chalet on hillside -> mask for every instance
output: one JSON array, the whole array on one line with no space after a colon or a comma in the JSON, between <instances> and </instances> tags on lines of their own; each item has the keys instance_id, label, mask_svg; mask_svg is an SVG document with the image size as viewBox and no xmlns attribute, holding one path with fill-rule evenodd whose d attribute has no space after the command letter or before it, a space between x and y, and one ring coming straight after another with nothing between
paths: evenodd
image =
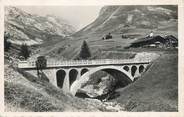
<instances>
[{"instance_id":1,"label":"chalet on hillside","mask_svg":"<svg viewBox=\"0 0 184 117\"><path fill-rule=\"evenodd\" d=\"M165 36L165 39L168 40L168 44L171 46L176 47L178 47L178 39L172 35L168 35L170 36Z\"/></svg>"},{"instance_id":2,"label":"chalet on hillside","mask_svg":"<svg viewBox=\"0 0 184 117\"><path fill-rule=\"evenodd\" d=\"M109 33L101 38L103 39L101 40L105 40L112 39L112 37L111 33Z\"/></svg>"},{"instance_id":3,"label":"chalet on hillside","mask_svg":"<svg viewBox=\"0 0 184 117\"><path fill-rule=\"evenodd\" d=\"M130 47L136 48L139 47L147 47L164 48L177 47L178 45L178 39L175 37L171 35L163 37L159 36L156 36L143 38L139 39L131 44Z\"/></svg>"}]
</instances>

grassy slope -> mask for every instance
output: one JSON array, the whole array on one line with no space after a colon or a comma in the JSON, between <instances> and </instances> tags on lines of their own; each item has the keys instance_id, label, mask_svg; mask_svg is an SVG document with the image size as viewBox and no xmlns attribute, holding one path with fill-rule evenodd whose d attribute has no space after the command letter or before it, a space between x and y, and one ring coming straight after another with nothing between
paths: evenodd
<instances>
[{"instance_id":1,"label":"grassy slope","mask_svg":"<svg viewBox=\"0 0 184 117\"><path fill-rule=\"evenodd\" d=\"M56 43L53 47L53 45L51 46L41 48L41 51L37 54L45 55L52 58L56 59L61 60L62 56L63 57L68 60L69 59L73 59L79 54L81 45L84 39L85 40L86 40L90 49L92 54L92 58L94 59L99 58L104 58L104 56L108 58L110 58L109 54L113 54L112 53L113 50L115 54L118 50L122 50L125 46L130 45L128 44L134 40L129 40L121 39L120 35L115 35L113 39L111 40L102 40L101 37L100 37L93 35L91 36L84 38L78 38L65 40L61 42ZM110 53L107 51L111 51ZM107 56L105 55L103 54L107 54Z\"/></svg>"},{"instance_id":2,"label":"grassy slope","mask_svg":"<svg viewBox=\"0 0 184 117\"><path fill-rule=\"evenodd\" d=\"M47 82L41 81L37 78L25 73L23 75L19 73L14 69L12 69L12 67L5 64L5 111L18 112L45 112L49 111L52 112L73 111L99 111L100 107L98 108L94 106L96 105L90 105L89 103L82 99L76 98L64 93L63 91L59 89Z\"/></svg>"},{"instance_id":3,"label":"grassy slope","mask_svg":"<svg viewBox=\"0 0 184 117\"><path fill-rule=\"evenodd\" d=\"M103 56L100 52L104 52L108 53L108 51L114 51L115 54L118 51L124 51L124 48L129 46L130 44L136 40L137 39L122 39L120 34L116 32L115 32L113 33L112 34L113 38L109 40L102 40L102 35L104 34L90 34L84 35L80 37L73 37L73 39L67 39L52 45L46 47L42 47L40 52L37 54L40 54L48 56L52 58L55 58L59 60L63 57L66 59L73 59L77 56L80 51L81 43L82 45L83 40L86 40L93 56L94 60L96 55L97 56L100 58L103 58L104 54ZM133 36L138 39L144 37L148 34L149 34L151 30L145 29L130 29L127 34L129 35L133 35L138 34L141 36ZM164 30L162 31L158 30L154 32L155 35L159 35L163 36L167 35L171 35L171 34L177 37L176 31L172 31ZM107 56L105 56L108 58L111 58Z\"/></svg>"},{"instance_id":4,"label":"grassy slope","mask_svg":"<svg viewBox=\"0 0 184 117\"><path fill-rule=\"evenodd\" d=\"M145 74L138 80L134 83L123 89L119 90L121 94L121 96L116 100L119 102L125 105L125 109L129 111L177 111L178 107L178 65L177 61L178 59L177 54L165 54L155 61L155 62Z\"/></svg>"}]
</instances>

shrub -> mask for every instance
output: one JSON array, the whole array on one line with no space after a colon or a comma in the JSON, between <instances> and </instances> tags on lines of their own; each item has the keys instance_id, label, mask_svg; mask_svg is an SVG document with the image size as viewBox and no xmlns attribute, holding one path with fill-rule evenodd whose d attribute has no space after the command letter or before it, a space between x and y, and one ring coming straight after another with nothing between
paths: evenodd
<instances>
[{"instance_id":1,"label":"shrub","mask_svg":"<svg viewBox=\"0 0 184 117\"><path fill-rule=\"evenodd\" d=\"M47 60L46 60L45 56L39 56L38 58L37 56L36 66L38 75L39 77L39 70L42 72L43 69L46 68L47 64Z\"/></svg>"}]
</instances>

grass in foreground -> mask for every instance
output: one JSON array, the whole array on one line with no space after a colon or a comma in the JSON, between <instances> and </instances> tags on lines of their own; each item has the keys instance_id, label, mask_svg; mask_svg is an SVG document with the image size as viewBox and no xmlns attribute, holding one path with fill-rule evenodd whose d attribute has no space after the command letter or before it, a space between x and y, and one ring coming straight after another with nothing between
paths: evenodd
<instances>
[{"instance_id":1,"label":"grass in foreground","mask_svg":"<svg viewBox=\"0 0 184 117\"><path fill-rule=\"evenodd\" d=\"M116 100L120 103L125 105L125 109L128 111L177 111L178 109L178 58L177 54L165 54L159 58L141 78L134 83L123 89L119 90L121 94L121 96L117 99Z\"/></svg>"},{"instance_id":2,"label":"grass in foreground","mask_svg":"<svg viewBox=\"0 0 184 117\"><path fill-rule=\"evenodd\" d=\"M16 72L13 74L17 73L14 79L18 79L16 80L8 80L6 77L5 84L5 111L12 112L61 112L66 111L70 112L77 111L99 111L99 108L94 105L90 105L90 103L85 101L85 100L77 98L65 93L60 89L57 88L51 84L45 81L40 82L40 80L30 76L30 74L26 74L26 72L24 72L22 77L22 74L18 74L16 70L9 67L8 70L12 69L11 70L11 72ZM28 77L29 75L29 78L25 78Z\"/></svg>"},{"instance_id":3,"label":"grass in foreground","mask_svg":"<svg viewBox=\"0 0 184 117\"><path fill-rule=\"evenodd\" d=\"M40 93L30 88L23 86L25 85L11 83L9 82L5 82L5 102L15 106L18 108L22 108L26 110L34 111L35 112L52 111L62 111L65 109L62 107L56 107L49 99L45 97Z\"/></svg>"}]
</instances>

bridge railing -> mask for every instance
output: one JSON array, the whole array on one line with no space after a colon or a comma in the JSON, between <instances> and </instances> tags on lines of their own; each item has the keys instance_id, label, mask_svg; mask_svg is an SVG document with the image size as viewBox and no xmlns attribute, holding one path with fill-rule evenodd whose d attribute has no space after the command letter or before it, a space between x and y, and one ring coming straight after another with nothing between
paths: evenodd
<instances>
[{"instance_id":1,"label":"bridge railing","mask_svg":"<svg viewBox=\"0 0 184 117\"><path fill-rule=\"evenodd\" d=\"M54 65L62 65L64 66L69 65L67 66L74 65L90 65L105 64L117 64L121 63L130 62L130 60L125 60L127 59L122 60L116 59L105 59L103 60L79 60L65 61L59 62L49 61L47 62L47 66Z\"/></svg>"},{"instance_id":2,"label":"bridge railing","mask_svg":"<svg viewBox=\"0 0 184 117\"><path fill-rule=\"evenodd\" d=\"M151 61L150 58L146 58L142 59L108 59L92 60L78 60L62 61L57 61L57 62L55 61L47 60L47 67L51 67L64 66L74 66L89 65L96 65L111 64L119 64L134 63L140 63L149 62ZM31 68L36 67L35 61L29 61L31 62L25 61L19 61L18 67L21 68Z\"/></svg>"}]
</instances>

